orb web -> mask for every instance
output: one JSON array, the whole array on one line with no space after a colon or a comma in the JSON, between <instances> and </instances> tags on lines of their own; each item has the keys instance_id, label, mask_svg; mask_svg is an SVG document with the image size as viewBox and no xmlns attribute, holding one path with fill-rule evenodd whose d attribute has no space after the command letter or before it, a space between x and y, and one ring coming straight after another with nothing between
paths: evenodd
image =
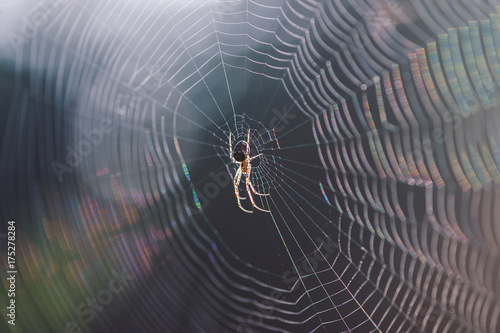
<instances>
[{"instance_id":1,"label":"orb web","mask_svg":"<svg viewBox=\"0 0 500 333\"><path fill-rule=\"evenodd\" d=\"M498 14L490 2L408 1L260 1L122 1L108 2L85 1L60 4L31 36L15 40L13 52L7 55L15 83L2 79L2 86L11 93L2 138L2 188L17 188L29 204L7 199L1 202L3 214L12 212L36 226L18 241L20 268L26 271L19 311L29 313L23 324L29 332L41 328L60 332L72 320L91 331L250 332L498 332L500 308L498 194L500 156L499 143L500 26ZM245 213L237 207L232 180L238 166L230 161L229 133L234 143L247 138L249 128L251 155L264 154L253 162L251 179L258 192L271 194L258 199L270 212ZM127 289L117 307L108 307L89 322L64 309L76 309L86 296L98 294L112 279L112 269L124 267L150 289ZM80 147L88 147L67 169L61 168ZM109 133L101 124L114 124Z\"/></svg>"}]
</instances>

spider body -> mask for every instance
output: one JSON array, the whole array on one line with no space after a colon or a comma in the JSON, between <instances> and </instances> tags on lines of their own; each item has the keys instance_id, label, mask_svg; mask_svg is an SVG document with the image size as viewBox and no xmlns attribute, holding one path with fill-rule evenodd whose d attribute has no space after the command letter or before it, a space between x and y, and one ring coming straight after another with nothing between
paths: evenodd
<instances>
[{"instance_id":1,"label":"spider body","mask_svg":"<svg viewBox=\"0 0 500 333\"><path fill-rule=\"evenodd\" d=\"M233 150L233 154L232 155L234 160L238 162L244 162L247 158L248 145L247 142L243 141L239 141L235 146Z\"/></svg>"},{"instance_id":2,"label":"spider body","mask_svg":"<svg viewBox=\"0 0 500 333\"><path fill-rule=\"evenodd\" d=\"M240 198L239 193L239 185L243 174L246 177L245 182L247 193L249 197L253 207L260 210L266 212L270 211L259 207L255 203L252 194L252 192L257 195L261 196L265 196L269 194L262 194L257 192L254 187L250 179L251 171L251 161L256 158L263 154L259 154L250 158L250 130L249 128L247 139L246 141L241 141L237 142L233 149L231 142L231 132L230 135L229 141L230 145L230 154L231 158L234 163L239 164L239 167L234 177L234 181L235 195L237 199L238 205L242 210L249 213L253 213L253 211L247 210L242 207L240 201L247 198Z\"/></svg>"}]
</instances>

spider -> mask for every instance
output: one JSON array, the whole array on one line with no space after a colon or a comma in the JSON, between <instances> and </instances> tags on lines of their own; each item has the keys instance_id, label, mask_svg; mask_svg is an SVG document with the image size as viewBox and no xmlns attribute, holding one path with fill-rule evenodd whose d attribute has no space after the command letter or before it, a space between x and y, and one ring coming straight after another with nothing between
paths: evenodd
<instances>
[{"instance_id":1,"label":"spider","mask_svg":"<svg viewBox=\"0 0 500 333\"><path fill-rule=\"evenodd\" d=\"M249 210L242 208L240 200L244 199L246 198L240 198L239 193L239 185L241 180L242 174L246 175L245 183L247 192L253 207L264 212L271 212L259 207L255 204L251 191L255 194L261 196L266 196L270 194L261 194L256 191L250 179L251 171L251 161L263 154L259 154L250 158L250 130L249 128L247 139L246 141L240 141L236 143L233 150L231 139L231 132L229 137L230 153L232 162L240 165L234 176L234 188L239 208L248 213L253 213L253 210Z\"/></svg>"}]
</instances>

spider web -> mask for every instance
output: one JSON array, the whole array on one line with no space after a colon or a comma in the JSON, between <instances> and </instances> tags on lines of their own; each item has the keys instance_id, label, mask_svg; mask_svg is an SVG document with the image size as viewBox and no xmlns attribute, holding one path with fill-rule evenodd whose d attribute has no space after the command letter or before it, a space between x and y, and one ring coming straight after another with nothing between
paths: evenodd
<instances>
[{"instance_id":1,"label":"spider web","mask_svg":"<svg viewBox=\"0 0 500 333\"><path fill-rule=\"evenodd\" d=\"M210 332L500 332L498 188L500 159L499 143L500 20L491 2L411 1L341 1L214 0L210 1L107 1L60 2L30 37L22 36L22 25L3 40L15 49L1 54L15 66L13 83L2 78L2 86L12 92L2 136L2 188L19 188L22 203L7 198L1 203L2 218L34 221L19 242L19 270L25 272L19 306L24 331L63 330L71 319L91 331ZM254 196L257 205L271 211L248 214L238 209L232 181L238 166L230 162L230 144L246 139L250 130L250 156L263 155L252 161L251 183L266 197ZM106 286L111 276L107 267L125 267L144 283L121 294L116 307L109 307L89 323L71 310ZM71 146L74 150L106 121L114 126L69 172L54 168L54 161L67 162ZM29 20L43 2L22 13ZM249 197L241 183L239 195ZM32 195L23 188L37 188ZM241 203L250 210L248 198ZM52 267L43 270L37 262Z\"/></svg>"}]
</instances>

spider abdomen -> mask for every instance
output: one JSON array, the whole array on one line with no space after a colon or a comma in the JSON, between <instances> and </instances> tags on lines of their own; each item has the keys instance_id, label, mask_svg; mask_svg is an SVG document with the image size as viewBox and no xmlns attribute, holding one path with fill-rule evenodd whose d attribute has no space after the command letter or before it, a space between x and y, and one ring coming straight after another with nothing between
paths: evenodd
<instances>
[{"instance_id":1,"label":"spider abdomen","mask_svg":"<svg viewBox=\"0 0 500 333\"><path fill-rule=\"evenodd\" d=\"M248 161L243 161L240 166L241 168L242 173L247 174L248 172L248 163L249 165Z\"/></svg>"},{"instance_id":2,"label":"spider abdomen","mask_svg":"<svg viewBox=\"0 0 500 333\"><path fill-rule=\"evenodd\" d=\"M243 162L247 157L248 146L246 142L244 141L240 141L234 146L233 153L233 159L239 162Z\"/></svg>"}]
</instances>

